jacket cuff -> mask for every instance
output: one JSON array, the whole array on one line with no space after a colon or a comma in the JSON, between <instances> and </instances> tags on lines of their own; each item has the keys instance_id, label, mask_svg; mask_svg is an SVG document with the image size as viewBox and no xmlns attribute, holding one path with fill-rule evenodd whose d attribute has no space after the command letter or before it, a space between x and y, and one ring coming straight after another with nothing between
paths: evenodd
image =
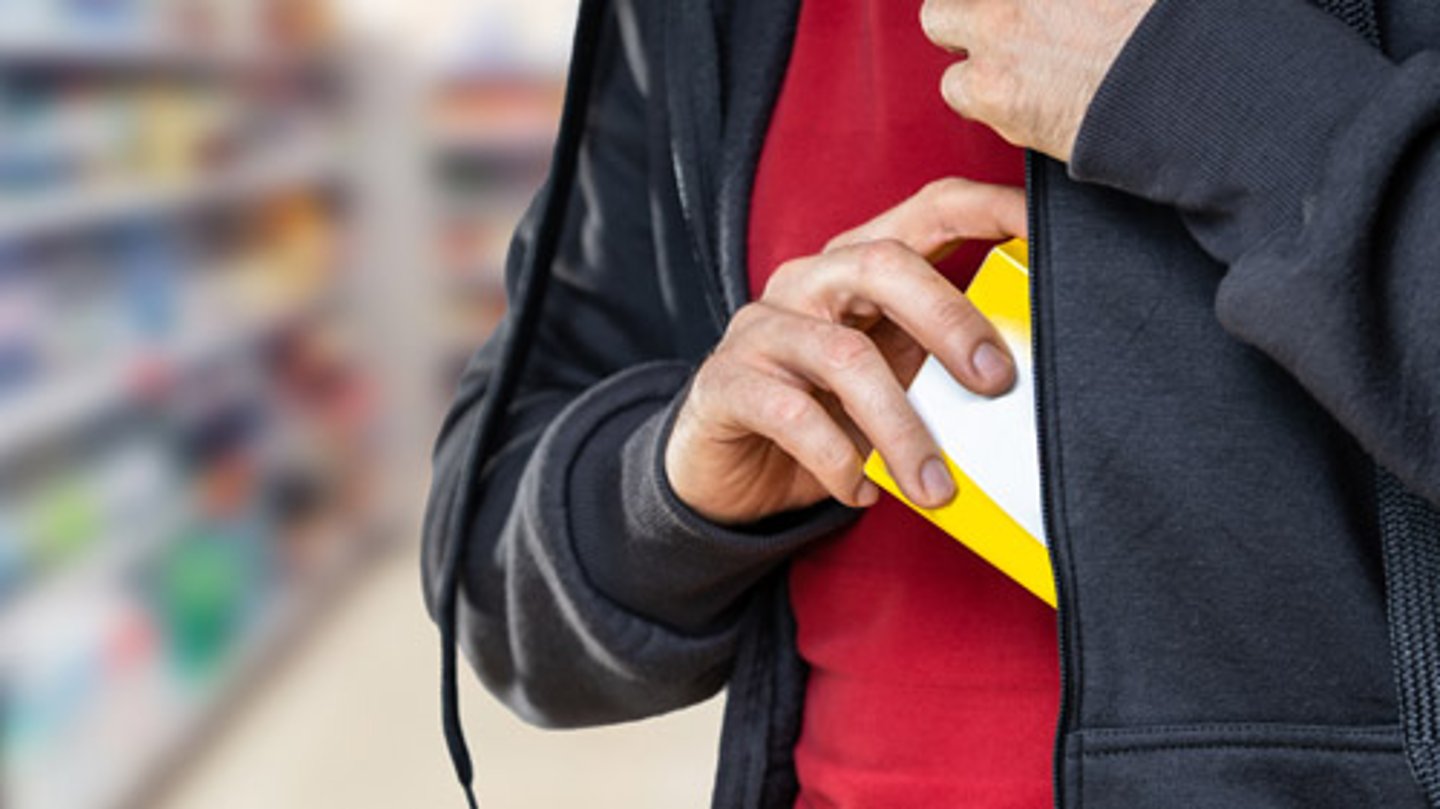
<instances>
[{"instance_id":1,"label":"jacket cuff","mask_svg":"<svg viewBox=\"0 0 1440 809\"><path fill-rule=\"evenodd\" d=\"M1192 230L1215 256L1229 261L1278 227L1300 221L1304 195L1315 181L1334 134L1351 120L1395 67L1352 29L1304 0L1159 0L1137 28L1105 78L1082 123L1069 168L1072 179L1109 186L1190 213Z\"/></svg>"},{"instance_id":2,"label":"jacket cuff","mask_svg":"<svg viewBox=\"0 0 1440 809\"><path fill-rule=\"evenodd\" d=\"M831 500L741 528L721 526L702 517L680 501L670 487L664 468L664 449L687 386L690 369L670 366L664 381L653 378L646 385L668 392L663 400L648 398L643 419L634 408L595 426L577 452L567 484L572 507L571 540L589 583L612 601L641 616L685 633L700 634L714 631L735 615L745 592L797 550L853 521L857 513Z\"/></svg>"}]
</instances>

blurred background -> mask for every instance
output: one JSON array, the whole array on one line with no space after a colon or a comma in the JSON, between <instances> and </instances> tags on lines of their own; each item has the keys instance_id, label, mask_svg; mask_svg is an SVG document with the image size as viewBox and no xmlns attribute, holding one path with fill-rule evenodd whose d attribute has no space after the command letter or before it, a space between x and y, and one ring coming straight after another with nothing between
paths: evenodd
<instances>
[{"instance_id":1,"label":"blurred background","mask_svg":"<svg viewBox=\"0 0 1440 809\"><path fill-rule=\"evenodd\" d=\"M461 366L505 309L499 270L511 229L544 174L559 108L574 0L0 0L0 807L7 809L461 806L438 730L438 648L419 595L418 534L430 443ZM554 735L523 729L467 679L463 696L479 767L482 802L507 808L585 805L634 809L707 805L719 711L714 704L636 727Z\"/></svg>"}]
</instances>

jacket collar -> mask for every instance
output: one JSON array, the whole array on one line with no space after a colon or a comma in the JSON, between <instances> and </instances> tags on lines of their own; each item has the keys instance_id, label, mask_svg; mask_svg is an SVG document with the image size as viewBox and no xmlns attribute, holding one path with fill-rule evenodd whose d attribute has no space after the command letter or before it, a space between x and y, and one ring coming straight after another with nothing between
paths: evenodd
<instances>
[{"instance_id":1,"label":"jacket collar","mask_svg":"<svg viewBox=\"0 0 1440 809\"><path fill-rule=\"evenodd\" d=\"M749 301L747 251L750 198L761 151L789 59L798 19L799 0L689 0L665 3L667 107L675 179L696 260L719 281L725 318Z\"/></svg>"}]
</instances>

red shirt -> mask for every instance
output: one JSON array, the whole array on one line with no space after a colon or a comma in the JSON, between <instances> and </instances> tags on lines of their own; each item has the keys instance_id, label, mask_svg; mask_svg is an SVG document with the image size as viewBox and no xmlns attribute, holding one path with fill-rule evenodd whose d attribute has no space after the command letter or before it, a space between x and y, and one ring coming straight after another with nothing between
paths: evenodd
<instances>
[{"instance_id":1,"label":"red shirt","mask_svg":"<svg viewBox=\"0 0 1440 809\"><path fill-rule=\"evenodd\" d=\"M798 806L862 808L939 807L1040 809L1052 805L1051 758L1059 691L1054 611L888 495L845 534L804 554L793 566L790 581L799 630L799 652L812 668L796 760L801 787ZM749 238L751 289L758 296L773 269L786 259L817 252L828 239L897 203L934 178L953 176L1018 185L1023 183L1023 155L983 127L964 122L945 107L938 91L940 74L952 59L925 40L918 24L919 0L813 0L803 3L793 55L762 154L752 200ZM956 285L965 286L989 245L975 244L964 247L940 268Z\"/></svg>"}]
</instances>

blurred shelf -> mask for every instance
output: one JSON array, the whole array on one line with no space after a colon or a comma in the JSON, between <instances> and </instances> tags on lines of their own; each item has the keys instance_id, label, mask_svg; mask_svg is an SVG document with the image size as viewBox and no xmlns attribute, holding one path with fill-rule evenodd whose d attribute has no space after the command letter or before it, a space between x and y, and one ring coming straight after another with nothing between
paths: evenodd
<instances>
[{"instance_id":1,"label":"blurred shelf","mask_svg":"<svg viewBox=\"0 0 1440 809\"><path fill-rule=\"evenodd\" d=\"M114 804L118 807L150 806L152 794L163 790L167 779L196 753L206 738L280 660L302 640L328 608L333 604L372 562L397 545L401 522L398 516L389 513L373 515L336 531L330 542L340 549L321 569L281 590L268 600L246 636L232 652L225 673L209 683L189 706L170 719L164 738L150 756L139 756L130 769L132 782L115 791L122 799Z\"/></svg>"},{"instance_id":2,"label":"blurred shelf","mask_svg":"<svg viewBox=\"0 0 1440 809\"><path fill-rule=\"evenodd\" d=\"M247 26L214 28L215 35L182 42L175 27L43 29L13 15L54 5L30 0L0 23L0 72L57 116L143 103L153 94L183 124L151 150L109 150L95 166L137 165L136 158L187 161L171 180L119 177L109 167L55 189L0 195L0 250L36 244L13 260L46 306L86 280L65 273L72 264L101 277L93 297L128 294L140 281L111 284L102 266L118 229L139 222L135 239L161 233L183 248L172 255L134 258L164 265L152 282L165 284L179 322L164 333L95 343L95 331L78 332L55 351L66 356L0 396L0 467L22 483L5 503L5 536L24 550L0 601L0 679L11 685L9 664L40 680L40 702L49 697L49 683L84 669L86 693L66 694L75 713L47 719L46 736L18 749L30 759L0 761L0 806L139 807L209 735L375 557L403 534L396 501L413 483L378 462L400 418L370 410L394 381L373 379L381 345L353 358L351 331L376 330L369 313L394 305L364 273L370 253L349 243L356 232L388 230L370 210L371 197L392 198L381 155L398 149L390 136L361 113L382 100L380 82L361 80L358 70L373 61L376 74L397 70L379 59L359 60L343 41L291 48L288 39L262 40ZM244 596L202 661L182 646L173 599L178 577L229 565L228 557L204 558L204 543L236 534L256 570L227 572ZM232 405L257 455L295 464L258 465L254 486L200 440L229 430ZM476 147L506 160L524 154L526 171L549 153L553 132L515 131ZM219 148L188 133L218 114L235 115L234 147ZM147 646L117 669L107 657L116 638ZM93 512L105 524L48 524L67 509ZM306 273L322 240L333 274ZM229 522L214 496L255 512ZM216 0L228 22L251 3ZM157 466L148 489L119 485L145 479L147 460ZM288 400L271 387L282 382L306 390ZM287 248L270 266L261 241ZM77 803L44 802L47 795L83 795ZM267 0L288 13L302 5L294 0ZM280 524L285 513L306 513L305 523ZM73 308L43 313L63 325ZM92 351L77 354L73 346L88 338ZM188 160L191 154L238 160ZM355 393L341 376L356 373ZM324 514L302 511L312 499Z\"/></svg>"},{"instance_id":3,"label":"blurred shelf","mask_svg":"<svg viewBox=\"0 0 1440 809\"><path fill-rule=\"evenodd\" d=\"M506 294L505 281L503 267L483 267L467 273L457 273L446 276L445 289L463 300L476 297L504 301Z\"/></svg>"},{"instance_id":4,"label":"blurred shelf","mask_svg":"<svg viewBox=\"0 0 1440 809\"><path fill-rule=\"evenodd\" d=\"M98 591L114 583L124 574L174 540L193 515L179 505L174 505L123 535L111 537L76 561L57 569L38 573L0 605L0 649L20 649L25 626L45 626L45 616L64 609L77 596Z\"/></svg>"},{"instance_id":5,"label":"blurred shelf","mask_svg":"<svg viewBox=\"0 0 1440 809\"><path fill-rule=\"evenodd\" d=\"M276 592L267 597L236 645L228 651L220 672L199 688L189 689L167 714L152 717L147 742L114 751L106 764L105 799L93 805L110 809L142 806L197 749L247 693L314 625L319 617L371 562L394 546L401 522L394 513L378 513L364 516L332 529L326 541L334 551L319 568L279 586ZM71 609L67 602L78 592L96 592L95 588L114 587L137 562L184 538L182 521L190 515L176 514L175 531L157 531L154 536L125 547L107 547L91 554L84 566L40 585L0 612L0 650L14 651L27 641L24 633L48 626L48 617Z\"/></svg>"},{"instance_id":6,"label":"blurred shelf","mask_svg":"<svg viewBox=\"0 0 1440 809\"><path fill-rule=\"evenodd\" d=\"M129 369L107 366L94 372L68 374L61 380L40 387L11 399L0 401L0 458L13 457L30 444L42 442L60 433L68 426L89 422L108 408L119 403L128 389Z\"/></svg>"},{"instance_id":7,"label":"blurred shelf","mask_svg":"<svg viewBox=\"0 0 1440 809\"><path fill-rule=\"evenodd\" d=\"M432 136L432 146L444 156L533 161L549 160L552 152L556 133L553 121L543 126L524 126L448 125L437 128Z\"/></svg>"},{"instance_id":8,"label":"blurred shelf","mask_svg":"<svg viewBox=\"0 0 1440 809\"><path fill-rule=\"evenodd\" d=\"M0 201L0 244L138 217L165 215L201 207L245 201L258 195L342 179L343 167L336 143L313 142L275 150L275 156L191 182L153 183L132 182L105 187L48 192L25 200Z\"/></svg>"},{"instance_id":9,"label":"blurred shelf","mask_svg":"<svg viewBox=\"0 0 1440 809\"><path fill-rule=\"evenodd\" d=\"M491 318L476 321L468 329L447 334L444 341L444 350L450 359L461 358L468 358L475 354L495 332L504 317L502 312Z\"/></svg>"},{"instance_id":10,"label":"blurred shelf","mask_svg":"<svg viewBox=\"0 0 1440 809\"><path fill-rule=\"evenodd\" d=\"M337 57L329 52L315 52L289 48L218 46L154 39L117 39L112 37L68 38L30 36L17 32L0 33L0 66L112 69L145 69L244 72L256 70L320 70L338 63Z\"/></svg>"},{"instance_id":11,"label":"blurred shelf","mask_svg":"<svg viewBox=\"0 0 1440 809\"><path fill-rule=\"evenodd\" d=\"M508 246L511 234L533 199L533 194L516 193L513 189L501 185L495 188L470 189L463 193L451 192L440 204L440 214L444 222L458 222L474 227L494 228L503 232L504 242Z\"/></svg>"},{"instance_id":12,"label":"blurred shelf","mask_svg":"<svg viewBox=\"0 0 1440 809\"><path fill-rule=\"evenodd\" d=\"M143 369L182 370L236 349L241 349L308 317L319 309L324 301L318 299L295 305L279 313L253 317L244 327L206 329L203 333L193 332L180 334L155 347L131 352L119 360L106 360L89 369L65 373L59 378L9 400L0 400L0 460L19 457L24 450L78 429L115 410L133 403L138 393L136 387L137 376Z\"/></svg>"}]
</instances>

